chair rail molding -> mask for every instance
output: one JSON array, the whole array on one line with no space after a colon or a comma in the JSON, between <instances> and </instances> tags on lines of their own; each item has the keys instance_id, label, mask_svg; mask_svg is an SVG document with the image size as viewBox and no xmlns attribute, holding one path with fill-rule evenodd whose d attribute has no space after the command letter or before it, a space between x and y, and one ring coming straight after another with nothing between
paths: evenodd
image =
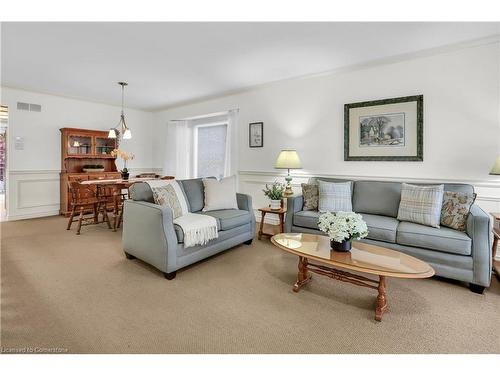
<instances>
[{"instance_id":1,"label":"chair rail molding","mask_svg":"<svg viewBox=\"0 0 500 375\"><path fill-rule=\"evenodd\" d=\"M310 171L302 173L292 173L293 180L292 187L296 193L300 193L301 189L301 183L307 182L311 177L326 178L334 178L356 180L391 181L398 182L402 181L412 183L463 183L472 185L477 195L476 202L485 212L500 212L500 179L487 179L483 180L438 178L419 178L403 176L393 176L389 177L385 176L367 175L348 175L317 173ZM252 195L257 208L268 204L262 192L262 188L267 184L271 184L277 179L283 179L287 175L280 171L269 171L239 170L240 182L240 190L244 193ZM275 224L274 220L269 219L269 223ZM260 220L258 214L256 219ZM266 216L266 223L268 221Z\"/></svg>"},{"instance_id":2,"label":"chair rail molding","mask_svg":"<svg viewBox=\"0 0 500 375\"><path fill-rule=\"evenodd\" d=\"M8 189L7 190L7 220L17 220L59 215L60 203L60 169L31 170L11 170L8 171L7 178ZM130 168L131 174L137 174L145 172L161 172L161 168Z\"/></svg>"}]
</instances>

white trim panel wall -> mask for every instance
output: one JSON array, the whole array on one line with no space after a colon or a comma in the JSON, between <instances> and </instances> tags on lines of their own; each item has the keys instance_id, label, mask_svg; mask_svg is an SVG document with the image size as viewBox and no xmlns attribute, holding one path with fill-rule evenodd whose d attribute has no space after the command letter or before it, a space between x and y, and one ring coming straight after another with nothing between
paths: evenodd
<instances>
[{"instance_id":1,"label":"white trim panel wall","mask_svg":"<svg viewBox=\"0 0 500 375\"><path fill-rule=\"evenodd\" d=\"M8 192L7 213L7 220L17 220L48 216L58 215L60 206L60 170L17 170L15 171L10 171L7 179L9 186ZM131 176L143 172L152 172L161 173L161 169L155 168L135 168L131 169Z\"/></svg>"}]
</instances>

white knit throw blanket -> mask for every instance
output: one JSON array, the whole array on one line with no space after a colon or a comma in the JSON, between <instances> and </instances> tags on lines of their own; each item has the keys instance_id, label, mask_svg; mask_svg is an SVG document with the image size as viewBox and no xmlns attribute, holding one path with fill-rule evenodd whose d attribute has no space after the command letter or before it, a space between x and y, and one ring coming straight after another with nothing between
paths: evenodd
<instances>
[{"instance_id":1,"label":"white knit throw blanket","mask_svg":"<svg viewBox=\"0 0 500 375\"><path fill-rule=\"evenodd\" d=\"M150 186L153 192L153 196L156 204L172 208L174 216L173 222L181 227L184 234L184 248L191 247L198 245L204 245L211 240L218 237L217 224L216 219L208 215L196 214L188 212L186 199L178 182L174 180L150 180L146 181Z\"/></svg>"}]
</instances>

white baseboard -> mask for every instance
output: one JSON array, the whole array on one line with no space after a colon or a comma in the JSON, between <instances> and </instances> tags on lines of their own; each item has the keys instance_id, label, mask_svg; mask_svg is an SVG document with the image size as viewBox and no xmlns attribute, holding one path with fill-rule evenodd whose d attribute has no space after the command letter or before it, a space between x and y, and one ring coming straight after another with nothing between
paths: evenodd
<instances>
[{"instance_id":1,"label":"white baseboard","mask_svg":"<svg viewBox=\"0 0 500 375\"><path fill-rule=\"evenodd\" d=\"M43 217L54 216L58 216L59 214L59 210L51 210L51 211L32 213L25 214L11 215L7 215L7 221L12 221L30 219Z\"/></svg>"}]
</instances>

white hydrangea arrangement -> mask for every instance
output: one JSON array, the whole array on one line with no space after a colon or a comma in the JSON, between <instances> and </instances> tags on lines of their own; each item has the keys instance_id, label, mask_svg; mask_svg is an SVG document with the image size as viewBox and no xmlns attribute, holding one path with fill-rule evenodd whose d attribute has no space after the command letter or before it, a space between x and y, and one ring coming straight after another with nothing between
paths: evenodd
<instances>
[{"instance_id":1,"label":"white hydrangea arrangement","mask_svg":"<svg viewBox=\"0 0 500 375\"><path fill-rule=\"evenodd\" d=\"M327 234L332 241L339 242L362 239L368 235L368 229L366 224L361 215L353 212L344 212L340 211L338 212L327 212L320 215L318 223L319 229Z\"/></svg>"}]
</instances>

